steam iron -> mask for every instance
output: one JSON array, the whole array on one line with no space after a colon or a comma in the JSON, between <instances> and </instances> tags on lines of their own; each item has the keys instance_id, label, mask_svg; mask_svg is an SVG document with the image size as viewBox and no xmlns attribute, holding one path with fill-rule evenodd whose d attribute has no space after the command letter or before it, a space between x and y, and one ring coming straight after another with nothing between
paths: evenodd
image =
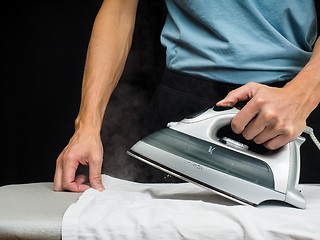
<instances>
[{"instance_id":1,"label":"steam iron","mask_svg":"<svg viewBox=\"0 0 320 240\"><path fill-rule=\"evenodd\" d=\"M265 201L271 200L282 201L301 209L305 209L305 200L298 188L300 169L300 147L305 139L300 137L275 151L270 151L251 141L247 141L232 132L230 125L232 118L240 111L236 108L229 108L213 107L193 116L186 118L179 122L169 123L167 127L146 137L134 145L127 153L132 156L161 170L184 180L214 191L221 195L241 204L256 206Z\"/></svg>"}]
</instances>

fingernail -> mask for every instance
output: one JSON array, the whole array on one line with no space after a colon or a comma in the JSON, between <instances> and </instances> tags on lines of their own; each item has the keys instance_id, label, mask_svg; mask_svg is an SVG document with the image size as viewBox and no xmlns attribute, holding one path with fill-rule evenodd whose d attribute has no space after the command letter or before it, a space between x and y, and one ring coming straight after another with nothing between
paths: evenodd
<instances>
[{"instance_id":1,"label":"fingernail","mask_svg":"<svg viewBox=\"0 0 320 240\"><path fill-rule=\"evenodd\" d=\"M224 101L222 100L218 102L217 101L216 105L219 105Z\"/></svg>"},{"instance_id":2,"label":"fingernail","mask_svg":"<svg viewBox=\"0 0 320 240\"><path fill-rule=\"evenodd\" d=\"M216 105L220 105L228 107L231 107L232 105L232 103L230 102L226 102L223 100L222 100L217 103L216 104Z\"/></svg>"},{"instance_id":3,"label":"fingernail","mask_svg":"<svg viewBox=\"0 0 320 240\"><path fill-rule=\"evenodd\" d=\"M101 192L105 190L104 186L101 184L99 184L98 188L98 192L99 191Z\"/></svg>"}]
</instances>

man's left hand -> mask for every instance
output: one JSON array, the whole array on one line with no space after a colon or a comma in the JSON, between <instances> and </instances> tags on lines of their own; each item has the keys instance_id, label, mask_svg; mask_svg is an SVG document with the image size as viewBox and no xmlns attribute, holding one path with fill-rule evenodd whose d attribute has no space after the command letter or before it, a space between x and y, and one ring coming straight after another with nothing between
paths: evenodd
<instances>
[{"instance_id":1,"label":"man's left hand","mask_svg":"<svg viewBox=\"0 0 320 240\"><path fill-rule=\"evenodd\" d=\"M238 134L242 134L245 139L252 140L258 144L262 144L267 148L273 150L277 149L289 142L295 139L302 133L305 128L308 115L304 108L303 96L301 98L290 88L277 88L251 82L229 93L225 98L216 104L220 106L232 106L241 101L249 100L248 102L234 118L231 123L232 130Z\"/></svg>"}]
</instances>

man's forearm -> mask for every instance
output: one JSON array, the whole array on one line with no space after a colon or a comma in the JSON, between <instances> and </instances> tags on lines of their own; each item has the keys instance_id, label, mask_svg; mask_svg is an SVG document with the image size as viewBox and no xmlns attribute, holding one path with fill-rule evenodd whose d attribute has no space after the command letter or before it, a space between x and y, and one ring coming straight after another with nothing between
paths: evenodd
<instances>
[{"instance_id":1,"label":"man's forearm","mask_svg":"<svg viewBox=\"0 0 320 240\"><path fill-rule=\"evenodd\" d=\"M86 129L92 131L100 131L101 123L105 109L114 88L115 88L122 73L131 44L134 26L137 4L138 0L110 0L103 3L95 20L89 45L83 79L81 102L79 114L76 120L76 129Z\"/></svg>"},{"instance_id":2,"label":"man's forearm","mask_svg":"<svg viewBox=\"0 0 320 240\"><path fill-rule=\"evenodd\" d=\"M305 106L305 112L306 118L320 102L320 39L318 38L317 42L316 42L312 56L310 60L307 64L294 79L285 86L292 89L292 91L296 92L298 98L305 102L304 108Z\"/></svg>"}]
</instances>

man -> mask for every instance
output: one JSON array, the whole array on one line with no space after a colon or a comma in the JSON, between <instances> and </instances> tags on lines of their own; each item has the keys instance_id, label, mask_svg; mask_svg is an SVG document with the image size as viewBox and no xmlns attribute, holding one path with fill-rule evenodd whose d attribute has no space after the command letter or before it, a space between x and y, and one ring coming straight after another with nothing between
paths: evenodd
<instances>
[{"instance_id":1,"label":"man","mask_svg":"<svg viewBox=\"0 0 320 240\"><path fill-rule=\"evenodd\" d=\"M231 106L240 101L249 100L245 106L234 118L231 125L234 132L272 150L280 147L300 136L306 125L306 120L311 113L319 114L319 109L315 110L320 101L320 42L316 40L316 27L315 10L313 1L287 0L278 2L274 0L262 1L167 0L168 17L161 36L162 43L167 49L167 64L162 83L156 92L145 117L147 131L156 130L166 122L178 119L204 106L221 100L218 105ZM75 132L69 143L57 159L54 187L56 191L67 190L80 192L90 188L84 182L83 176L75 177L75 172L79 164L89 165L89 177L92 188L102 191L104 187L101 182L101 170L103 150L100 138L100 129L105 109L112 92L121 76L131 44L138 0L108 0L103 3L95 21L89 46L83 80L81 104L79 114L75 122ZM319 125L318 114L313 119Z\"/></svg>"}]
</instances>

